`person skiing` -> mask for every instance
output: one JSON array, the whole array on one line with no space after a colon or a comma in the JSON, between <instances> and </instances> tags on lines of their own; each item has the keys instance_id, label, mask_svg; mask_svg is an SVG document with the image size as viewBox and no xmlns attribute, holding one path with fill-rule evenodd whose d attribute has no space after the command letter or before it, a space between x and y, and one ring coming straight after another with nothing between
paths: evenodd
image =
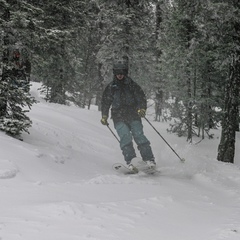
<instances>
[{"instance_id":1,"label":"person skiing","mask_svg":"<svg viewBox=\"0 0 240 240\"><path fill-rule=\"evenodd\" d=\"M109 110L111 106L111 116L116 130L120 138L120 147L128 168L134 172L138 171L136 167L131 163L132 159L136 157L135 148L134 150L132 138L133 138L137 145L141 155L143 161L145 161L150 168L155 168L156 164L154 156L149 141L144 134L143 129L141 118L145 117L147 107L147 103L145 95L141 87L128 76L128 67L126 63L119 61L113 64L113 73L114 77L112 82L108 84L103 93L101 102L102 110L101 109L102 114L101 123L104 125L108 125Z\"/></svg>"}]
</instances>

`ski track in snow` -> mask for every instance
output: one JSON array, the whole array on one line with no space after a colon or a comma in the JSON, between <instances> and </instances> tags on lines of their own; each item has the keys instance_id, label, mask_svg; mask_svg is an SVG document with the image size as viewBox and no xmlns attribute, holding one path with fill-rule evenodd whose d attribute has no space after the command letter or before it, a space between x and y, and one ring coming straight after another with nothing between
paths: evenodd
<instances>
[{"instance_id":1,"label":"ski track in snow","mask_svg":"<svg viewBox=\"0 0 240 240\"><path fill-rule=\"evenodd\" d=\"M136 175L122 175L115 172L110 168L113 163L122 161L122 156L116 141L106 129L99 124L100 114L96 111L45 103L39 96L37 90L39 84L34 84L32 88L33 95L41 102L33 107L30 113L33 124L30 135L24 135L24 143L1 134L0 139L3 149L0 159L0 185L1 189L0 208L0 240L131 240L160 240L236 240L240 239L240 179L239 166L219 162L214 159L215 154L211 149L216 147L217 141L206 140L206 145L188 145L184 139L177 138L164 132L165 126L161 130L181 156L186 157L186 162L182 164L162 142L159 149L159 139L149 126L145 124L145 131L151 140L161 174L149 176L143 173ZM214 144L210 149L207 144Z\"/></svg>"}]
</instances>

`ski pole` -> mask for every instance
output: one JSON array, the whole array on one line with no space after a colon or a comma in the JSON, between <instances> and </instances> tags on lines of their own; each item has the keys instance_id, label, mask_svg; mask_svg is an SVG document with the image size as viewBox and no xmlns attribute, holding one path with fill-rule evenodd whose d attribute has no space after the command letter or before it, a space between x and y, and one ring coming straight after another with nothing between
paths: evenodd
<instances>
[{"instance_id":1,"label":"ski pole","mask_svg":"<svg viewBox=\"0 0 240 240\"><path fill-rule=\"evenodd\" d=\"M115 138L116 138L119 143L120 143L119 139L118 138L109 126L109 124L106 125Z\"/></svg>"},{"instance_id":2,"label":"ski pole","mask_svg":"<svg viewBox=\"0 0 240 240\"><path fill-rule=\"evenodd\" d=\"M144 117L145 119L156 132L164 141L176 155L180 160L182 162L186 161L185 160L185 159L180 157L177 153L171 146L157 130L146 117Z\"/></svg>"}]
</instances>

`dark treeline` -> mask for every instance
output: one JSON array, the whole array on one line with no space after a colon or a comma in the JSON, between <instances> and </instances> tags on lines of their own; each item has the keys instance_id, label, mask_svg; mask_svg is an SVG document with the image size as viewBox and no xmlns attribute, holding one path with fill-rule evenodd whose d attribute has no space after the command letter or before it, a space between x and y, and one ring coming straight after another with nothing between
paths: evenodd
<instances>
[{"instance_id":1,"label":"dark treeline","mask_svg":"<svg viewBox=\"0 0 240 240\"><path fill-rule=\"evenodd\" d=\"M112 78L112 64L115 59L125 58L129 65L131 75L144 89L148 96L155 101L156 111L156 120L163 119L172 119L169 131L173 132L180 136L185 136L190 143L194 135L203 138L212 136L210 129L222 126L222 132L217 159L226 162L233 162L235 146L235 132L239 130L240 47L240 0L171 0L154 0L150 1L140 0L47 0L0 0L1 53L7 47L3 39L11 32L15 42L21 42L30 50L31 58L31 80L43 82L43 90L46 94L46 100L55 103L66 104L70 101L81 107L86 107L93 103L100 107L100 99L104 87ZM162 115L167 110L167 116Z\"/></svg>"}]
</instances>

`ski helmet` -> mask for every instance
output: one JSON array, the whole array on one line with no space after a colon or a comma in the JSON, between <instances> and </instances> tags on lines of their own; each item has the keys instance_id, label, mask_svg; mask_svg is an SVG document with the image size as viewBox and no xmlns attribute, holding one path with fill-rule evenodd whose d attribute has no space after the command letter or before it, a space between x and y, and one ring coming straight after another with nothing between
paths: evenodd
<instances>
[{"instance_id":1,"label":"ski helmet","mask_svg":"<svg viewBox=\"0 0 240 240\"><path fill-rule=\"evenodd\" d=\"M117 61L119 62L115 62L113 65L113 74L116 75L125 75L125 77L128 73L128 65L125 63L121 61Z\"/></svg>"}]
</instances>

